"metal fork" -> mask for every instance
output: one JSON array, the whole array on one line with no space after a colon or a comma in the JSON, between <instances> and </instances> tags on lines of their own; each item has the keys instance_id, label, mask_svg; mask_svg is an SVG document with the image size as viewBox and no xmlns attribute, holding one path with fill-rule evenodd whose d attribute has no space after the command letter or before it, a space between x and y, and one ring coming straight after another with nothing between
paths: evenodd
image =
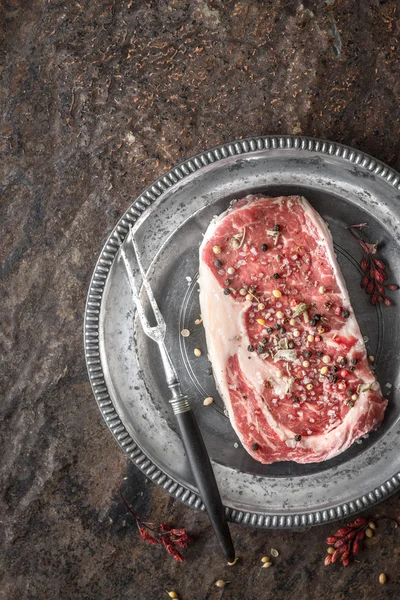
<instances>
[{"instance_id":1,"label":"metal fork","mask_svg":"<svg viewBox=\"0 0 400 600\"><path fill-rule=\"evenodd\" d=\"M124 262L132 297L137 309L139 317L144 333L158 344L164 369L167 384L173 396L169 401L177 420L182 440L195 482L222 550L229 563L233 563L235 559L235 552L220 494L207 450L194 414L191 409L187 396L183 394L177 374L168 352L165 344L166 324L157 303L143 267L136 241L130 228L127 238L132 245L137 263L147 295L155 317L157 325L151 326L146 316L139 294L131 264L125 252L124 243L116 232L120 246L120 255Z\"/></svg>"}]
</instances>

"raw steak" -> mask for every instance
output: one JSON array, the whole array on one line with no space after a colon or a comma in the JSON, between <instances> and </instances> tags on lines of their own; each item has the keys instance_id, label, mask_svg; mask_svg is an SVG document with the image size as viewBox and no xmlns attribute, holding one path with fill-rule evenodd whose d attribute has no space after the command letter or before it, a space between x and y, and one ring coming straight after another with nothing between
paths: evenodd
<instances>
[{"instance_id":1,"label":"raw steak","mask_svg":"<svg viewBox=\"0 0 400 600\"><path fill-rule=\"evenodd\" d=\"M232 425L246 450L257 460L263 463L290 460L303 463L324 461L346 450L354 441L380 425L387 404L370 369L364 344L334 252L332 238L325 223L304 198L298 196L271 198L253 195L240 200L209 225L200 249L200 303L209 354L218 388L227 409Z\"/></svg>"}]
</instances>

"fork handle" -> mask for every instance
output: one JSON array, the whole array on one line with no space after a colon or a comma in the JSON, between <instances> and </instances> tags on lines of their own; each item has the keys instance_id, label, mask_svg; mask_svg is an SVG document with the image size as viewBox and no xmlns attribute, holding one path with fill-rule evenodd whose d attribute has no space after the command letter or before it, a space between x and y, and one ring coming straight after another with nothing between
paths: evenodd
<instances>
[{"instance_id":1,"label":"fork handle","mask_svg":"<svg viewBox=\"0 0 400 600\"><path fill-rule=\"evenodd\" d=\"M179 427L182 440L188 459L195 482L222 550L228 562L233 562L235 558L235 552L224 509L210 459L201 433L194 414L191 409L186 397L182 394L175 394L171 401Z\"/></svg>"}]
</instances>

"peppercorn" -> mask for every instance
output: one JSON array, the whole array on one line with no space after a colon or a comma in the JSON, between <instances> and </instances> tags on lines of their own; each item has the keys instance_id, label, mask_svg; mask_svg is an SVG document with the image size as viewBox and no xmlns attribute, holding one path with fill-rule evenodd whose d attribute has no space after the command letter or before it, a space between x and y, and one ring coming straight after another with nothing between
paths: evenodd
<instances>
[{"instance_id":1,"label":"peppercorn","mask_svg":"<svg viewBox=\"0 0 400 600\"><path fill-rule=\"evenodd\" d=\"M332 383L336 383L337 381L337 377L336 375L332 375L329 377L329 381Z\"/></svg>"},{"instance_id":2,"label":"peppercorn","mask_svg":"<svg viewBox=\"0 0 400 600\"><path fill-rule=\"evenodd\" d=\"M355 367L354 366L350 366L349 369L352 373L353 372L355 371Z\"/></svg>"},{"instance_id":3,"label":"peppercorn","mask_svg":"<svg viewBox=\"0 0 400 600\"><path fill-rule=\"evenodd\" d=\"M229 288L225 288L223 292L225 295L229 295L230 294L230 290Z\"/></svg>"},{"instance_id":4,"label":"peppercorn","mask_svg":"<svg viewBox=\"0 0 400 600\"><path fill-rule=\"evenodd\" d=\"M297 442L301 440L301 436L300 434L296 434L294 438L295 441Z\"/></svg>"},{"instance_id":5,"label":"peppercorn","mask_svg":"<svg viewBox=\"0 0 400 600\"><path fill-rule=\"evenodd\" d=\"M294 342L290 341L289 343L288 341L288 347L289 349L293 349L295 346Z\"/></svg>"},{"instance_id":6,"label":"peppercorn","mask_svg":"<svg viewBox=\"0 0 400 600\"><path fill-rule=\"evenodd\" d=\"M356 365L358 361L357 358L353 358L351 361L352 365Z\"/></svg>"},{"instance_id":7,"label":"peppercorn","mask_svg":"<svg viewBox=\"0 0 400 600\"><path fill-rule=\"evenodd\" d=\"M281 333L284 334L285 334L287 330L286 329L286 328L281 326L280 329Z\"/></svg>"},{"instance_id":8,"label":"peppercorn","mask_svg":"<svg viewBox=\"0 0 400 600\"><path fill-rule=\"evenodd\" d=\"M338 369L335 365L333 367L332 365L331 371L332 373L336 373Z\"/></svg>"},{"instance_id":9,"label":"peppercorn","mask_svg":"<svg viewBox=\"0 0 400 600\"><path fill-rule=\"evenodd\" d=\"M264 347L261 345L260 344L257 348L257 352L258 354L262 354L264 351Z\"/></svg>"},{"instance_id":10,"label":"peppercorn","mask_svg":"<svg viewBox=\"0 0 400 600\"><path fill-rule=\"evenodd\" d=\"M316 321L320 321L321 319L321 315L319 314L315 314L314 316L313 314L313 319Z\"/></svg>"},{"instance_id":11,"label":"peppercorn","mask_svg":"<svg viewBox=\"0 0 400 600\"><path fill-rule=\"evenodd\" d=\"M267 244L263 243L260 248L261 248L261 251L265 252L269 249L268 248Z\"/></svg>"},{"instance_id":12,"label":"peppercorn","mask_svg":"<svg viewBox=\"0 0 400 600\"><path fill-rule=\"evenodd\" d=\"M281 329L281 325L279 323L277 324L276 324L275 328L276 330L280 330Z\"/></svg>"},{"instance_id":13,"label":"peppercorn","mask_svg":"<svg viewBox=\"0 0 400 600\"><path fill-rule=\"evenodd\" d=\"M312 356L312 352L310 350L306 350L303 354L304 358L310 358Z\"/></svg>"},{"instance_id":14,"label":"peppercorn","mask_svg":"<svg viewBox=\"0 0 400 600\"><path fill-rule=\"evenodd\" d=\"M274 279L279 279L279 274L277 273L276 272L273 276Z\"/></svg>"},{"instance_id":15,"label":"peppercorn","mask_svg":"<svg viewBox=\"0 0 400 600\"><path fill-rule=\"evenodd\" d=\"M250 293L254 293L256 288L254 287L256 286L250 286L249 285L248 290Z\"/></svg>"},{"instance_id":16,"label":"peppercorn","mask_svg":"<svg viewBox=\"0 0 400 600\"><path fill-rule=\"evenodd\" d=\"M294 403L298 403L300 401L298 396L294 396L292 399L293 404Z\"/></svg>"},{"instance_id":17,"label":"peppercorn","mask_svg":"<svg viewBox=\"0 0 400 600\"><path fill-rule=\"evenodd\" d=\"M347 365L348 362L346 358L342 358L342 360L340 362L341 366L343 366Z\"/></svg>"},{"instance_id":18,"label":"peppercorn","mask_svg":"<svg viewBox=\"0 0 400 600\"><path fill-rule=\"evenodd\" d=\"M315 319L311 319L309 322L310 326L314 326L316 325L316 321Z\"/></svg>"},{"instance_id":19,"label":"peppercorn","mask_svg":"<svg viewBox=\"0 0 400 600\"><path fill-rule=\"evenodd\" d=\"M266 331L267 331L268 335L269 334L273 333L273 329L270 327L268 327Z\"/></svg>"},{"instance_id":20,"label":"peppercorn","mask_svg":"<svg viewBox=\"0 0 400 600\"><path fill-rule=\"evenodd\" d=\"M249 345L247 349L248 349L249 352L253 352L254 351L254 347L253 345Z\"/></svg>"},{"instance_id":21,"label":"peppercorn","mask_svg":"<svg viewBox=\"0 0 400 600\"><path fill-rule=\"evenodd\" d=\"M260 344L265 345L267 342L268 341L266 337L264 337L260 340Z\"/></svg>"},{"instance_id":22,"label":"peppercorn","mask_svg":"<svg viewBox=\"0 0 400 600\"><path fill-rule=\"evenodd\" d=\"M354 407L354 403L355 405L354 401L350 400L349 399L346 403L347 406L350 407Z\"/></svg>"},{"instance_id":23,"label":"peppercorn","mask_svg":"<svg viewBox=\"0 0 400 600\"><path fill-rule=\"evenodd\" d=\"M354 392L351 390L347 390L347 395L351 397L352 396Z\"/></svg>"},{"instance_id":24,"label":"peppercorn","mask_svg":"<svg viewBox=\"0 0 400 600\"><path fill-rule=\"evenodd\" d=\"M252 449L253 451L257 451L259 447L257 443L253 443L252 445Z\"/></svg>"},{"instance_id":25,"label":"peppercorn","mask_svg":"<svg viewBox=\"0 0 400 600\"><path fill-rule=\"evenodd\" d=\"M227 286L231 285L231 281L230 279L226 279L225 281L225 285L227 285Z\"/></svg>"},{"instance_id":26,"label":"peppercorn","mask_svg":"<svg viewBox=\"0 0 400 600\"><path fill-rule=\"evenodd\" d=\"M221 260L217 259L214 263L215 267L219 268L222 267L222 263L223 264Z\"/></svg>"},{"instance_id":27,"label":"peppercorn","mask_svg":"<svg viewBox=\"0 0 400 600\"><path fill-rule=\"evenodd\" d=\"M322 358L324 355L325 354L321 351L317 351L316 355L317 355L318 358Z\"/></svg>"},{"instance_id":28,"label":"peppercorn","mask_svg":"<svg viewBox=\"0 0 400 600\"><path fill-rule=\"evenodd\" d=\"M273 228L273 231L277 232L280 231L280 226L277 224L275 224Z\"/></svg>"},{"instance_id":29,"label":"peppercorn","mask_svg":"<svg viewBox=\"0 0 400 600\"><path fill-rule=\"evenodd\" d=\"M350 316L350 312L347 310L343 311L342 314L343 318L347 318L346 319Z\"/></svg>"}]
</instances>

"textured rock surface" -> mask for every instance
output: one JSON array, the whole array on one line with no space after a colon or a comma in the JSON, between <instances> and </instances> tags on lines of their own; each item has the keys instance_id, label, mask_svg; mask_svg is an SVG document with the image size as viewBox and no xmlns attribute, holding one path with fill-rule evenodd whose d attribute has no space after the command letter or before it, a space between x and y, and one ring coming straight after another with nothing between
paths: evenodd
<instances>
[{"instance_id":1,"label":"textured rock surface","mask_svg":"<svg viewBox=\"0 0 400 600\"><path fill-rule=\"evenodd\" d=\"M398 103L400 92L398 40L398 2L372 0L358 3L348 0L320 2L191 0L78 0L3 0L1 7L0 160L1 355L0 567L0 597L8 600L46 598L97 599L166 598L165 589L175 589L183 600L227 598L394 598L400 595L398 532L388 525L382 526L358 562L346 570L323 566L324 539L332 526L305 532L267 532L232 526L241 561L231 570L222 563L205 516L189 510L149 483L123 456L102 421L88 385L82 353L82 320L85 297L92 268L109 230L137 194L172 165L208 147L242 136L272 133L301 133L346 142L399 169L400 125ZM182 565L140 539L117 494L118 481L128 475L127 496L139 511L150 512L154 521L170 519L193 532L197 538ZM260 570L259 558L274 546L281 552L273 568ZM396 495L376 509L376 513L399 514ZM233 581L222 593L213 584L218 577ZM378 575L383 570L389 575L387 586L379 586Z\"/></svg>"}]
</instances>

